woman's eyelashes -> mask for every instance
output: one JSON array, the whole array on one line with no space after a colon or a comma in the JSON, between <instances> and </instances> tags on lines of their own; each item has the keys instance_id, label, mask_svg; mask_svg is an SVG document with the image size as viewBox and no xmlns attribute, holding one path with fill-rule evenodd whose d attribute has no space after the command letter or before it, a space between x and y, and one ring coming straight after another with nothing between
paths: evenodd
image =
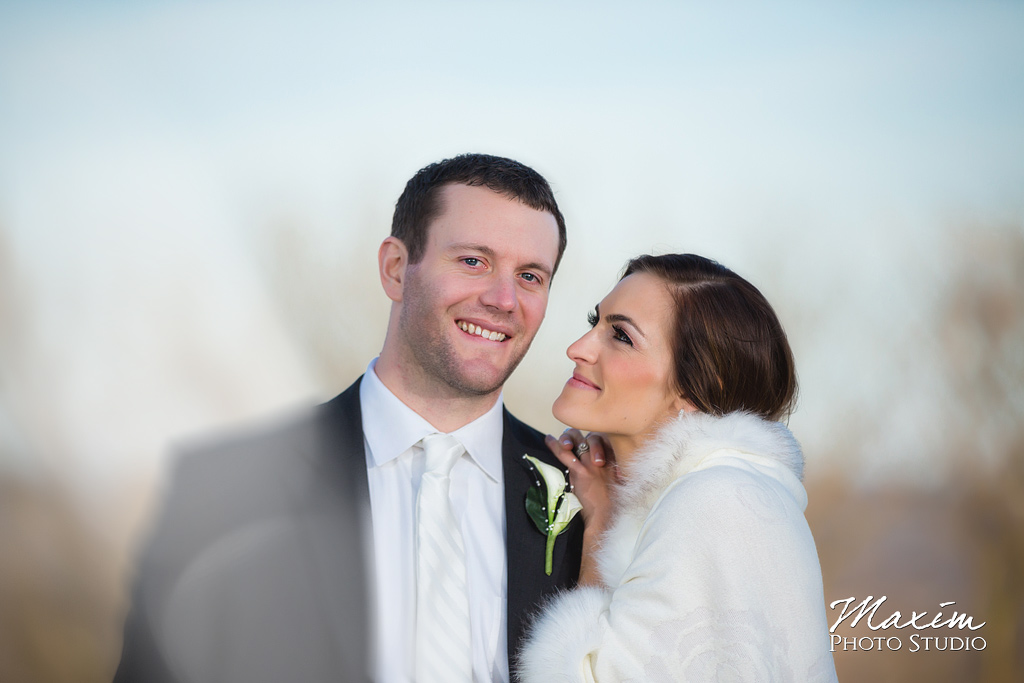
<instances>
[{"instance_id":1,"label":"woman's eyelashes","mask_svg":"<svg viewBox=\"0 0 1024 683\"><path fill-rule=\"evenodd\" d=\"M632 340L622 327L618 325L612 325L613 338L618 341L626 344L631 347L634 346ZM596 327L600 320L598 311L596 309L588 313L587 319L589 324L592 328Z\"/></svg>"},{"instance_id":2,"label":"woman's eyelashes","mask_svg":"<svg viewBox=\"0 0 1024 683\"><path fill-rule=\"evenodd\" d=\"M627 344L631 347L633 346L633 342L627 333L621 327L617 325L613 325L612 328L614 332L614 337L616 340Z\"/></svg>"}]
</instances>

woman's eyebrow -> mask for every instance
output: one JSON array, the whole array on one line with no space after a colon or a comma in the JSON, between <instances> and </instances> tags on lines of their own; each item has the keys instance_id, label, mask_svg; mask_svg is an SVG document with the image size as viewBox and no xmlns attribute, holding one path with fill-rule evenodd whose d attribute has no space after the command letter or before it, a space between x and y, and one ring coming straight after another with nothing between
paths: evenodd
<instances>
[{"instance_id":1,"label":"woman's eyebrow","mask_svg":"<svg viewBox=\"0 0 1024 683\"><path fill-rule=\"evenodd\" d=\"M640 326L630 317L622 314L609 314L603 318L608 322L612 323L617 322L623 322L628 324L636 330L640 335L646 339L646 335ZM598 313L598 317L600 318L599 308L595 306L595 309Z\"/></svg>"}]
</instances>

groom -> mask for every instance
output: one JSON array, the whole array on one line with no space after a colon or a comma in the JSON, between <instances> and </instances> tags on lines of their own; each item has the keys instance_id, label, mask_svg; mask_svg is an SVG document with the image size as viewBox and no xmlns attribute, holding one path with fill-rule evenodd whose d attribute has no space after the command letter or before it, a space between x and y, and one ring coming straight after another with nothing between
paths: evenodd
<instances>
[{"instance_id":1,"label":"groom","mask_svg":"<svg viewBox=\"0 0 1024 683\"><path fill-rule=\"evenodd\" d=\"M556 543L551 576L544 572L545 537L532 526L523 503L532 478L520 465L524 453L554 463L541 434L515 419L502 405L501 387L527 351L544 317L550 286L566 244L565 224L547 182L532 169L509 159L473 153L422 168L408 183L396 206L391 232L377 253L381 282L392 304L384 347L363 376L335 399L289 422L209 446L180 460L165 508L142 559L116 682L424 681L423 665L432 659L441 680L507 681L529 612L547 595L576 581L580 559L581 523L577 519ZM432 566L424 554L424 534L456 539ZM436 467L439 440L449 457L440 471Z\"/></svg>"}]
</instances>

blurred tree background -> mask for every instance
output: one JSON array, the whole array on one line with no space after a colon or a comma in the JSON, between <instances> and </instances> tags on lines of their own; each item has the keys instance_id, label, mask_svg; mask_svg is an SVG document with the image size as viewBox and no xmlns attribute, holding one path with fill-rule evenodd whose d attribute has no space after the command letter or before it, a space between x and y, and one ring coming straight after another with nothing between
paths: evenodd
<instances>
[{"instance_id":1,"label":"blurred tree background","mask_svg":"<svg viewBox=\"0 0 1024 683\"><path fill-rule=\"evenodd\" d=\"M959 257L946 263L927 319L931 324L920 327L915 352L928 354L940 391L933 415L925 427L942 433L941 452L934 456L950 463L948 478L941 486L887 485L857 487L837 471L809 482L809 521L816 536L828 600L889 596L873 622L877 625L897 609L907 618L914 611L936 614L967 613L986 626L970 635L985 637L985 650L965 652L911 652L910 629L870 631L865 621L853 630L841 625L835 632L846 637L899 636L904 646L897 652L836 651L835 657L841 681L906 681L910 680L1016 682L1024 671L1024 404L1024 232L1019 225L957 232L949 249ZM832 462L857 462L857 444L850 440ZM882 421L895 396L882 399L874 419ZM959 630L922 631L921 636L964 636ZM938 603L953 600L957 605L942 610ZM839 610L830 615L830 624L839 617Z\"/></svg>"},{"instance_id":2,"label":"blurred tree background","mask_svg":"<svg viewBox=\"0 0 1024 683\"><path fill-rule=\"evenodd\" d=\"M240 2L0 3L0 683L109 681L118 659L134 557L161 496L168 459L177 439L245 425L334 395L361 373L382 344L388 309L374 261L405 180L424 164L468 150L518 157L549 177L569 225L569 248L553 287L546 323L504 394L511 411L542 430L558 432L548 407L572 368L563 351L586 327L585 314L609 290L626 259L643 252L689 251L716 258L757 284L780 313L796 353L802 397L790 424L806 450L810 522L821 558L826 601L888 596L876 622L896 610L936 612L943 601L983 622L981 652L910 652L905 629L901 652L835 652L840 681L1004 682L1024 679L1024 43L1024 5L1018 2L841 4L553 3L257 3ZM864 623L836 633L874 636Z\"/></svg>"}]
</instances>

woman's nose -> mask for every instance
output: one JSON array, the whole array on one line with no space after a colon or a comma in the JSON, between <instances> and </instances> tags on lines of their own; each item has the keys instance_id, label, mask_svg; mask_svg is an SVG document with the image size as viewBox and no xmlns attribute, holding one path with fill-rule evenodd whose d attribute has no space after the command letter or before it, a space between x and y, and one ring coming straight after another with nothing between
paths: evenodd
<instances>
[{"instance_id":1,"label":"woman's nose","mask_svg":"<svg viewBox=\"0 0 1024 683\"><path fill-rule=\"evenodd\" d=\"M580 362L588 364L593 363L596 356L595 343L594 337L596 330L591 330L570 345L567 349L567 357L575 362Z\"/></svg>"}]
</instances>

